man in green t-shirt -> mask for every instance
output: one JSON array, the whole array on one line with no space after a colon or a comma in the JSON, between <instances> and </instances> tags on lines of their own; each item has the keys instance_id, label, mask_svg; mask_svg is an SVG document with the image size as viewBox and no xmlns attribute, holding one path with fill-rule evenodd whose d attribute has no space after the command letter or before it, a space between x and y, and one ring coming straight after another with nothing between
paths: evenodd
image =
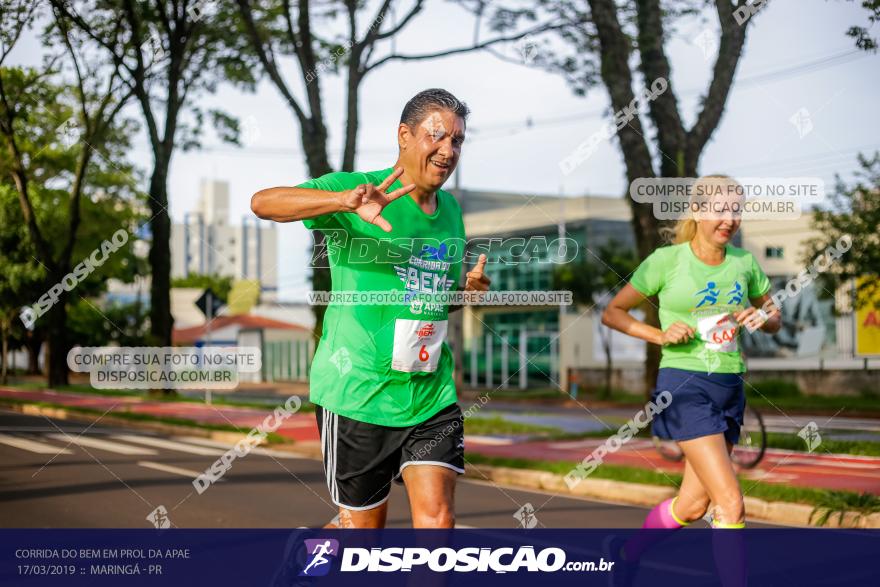
<instances>
[{"instance_id":1,"label":"man in green t-shirt","mask_svg":"<svg viewBox=\"0 0 880 587\"><path fill-rule=\"evenodd\" d=\"M465 134L468 107L444 89L429 89L418 94L405 105L397 131L399 155L394 167L372 172L331 173L295 186L260 190L251 201L255 215L280 222L302 220L305 226L325 233L334 296L325 313L323 331L310 372L310 399L315 405L330 498L340 509L340 526L368 528L384 527L391 481L402 479L407 488L415 527L454 527L453 496L456 477L464 472L462 413L457 405L453 376L453 359L446 338L449 306L431 295L457 291L466 244L461 208L452 195L440 189L456 168ZM487 291L490 281L484 274L486 255L481 255L466 281L465 291Z\"/></svg>"}]
</instances>

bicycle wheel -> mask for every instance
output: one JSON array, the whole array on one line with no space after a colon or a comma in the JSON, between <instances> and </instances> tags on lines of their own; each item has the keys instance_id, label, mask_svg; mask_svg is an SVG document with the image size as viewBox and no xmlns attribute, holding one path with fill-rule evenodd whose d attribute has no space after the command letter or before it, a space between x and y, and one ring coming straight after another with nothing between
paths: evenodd
<instances>
[{"instance_id":1,"label":"bicycle wheel","mask_svg":"<svg viewBox=\"0 0 880 587\"><path fill-rule=\"evenodd\" d=\"M739 442L733 447L732 460L741 467L747 469L754 468L763 459L766 448L766 430L760 413L754 408L747 405L744 415L744 423L742 427Z\"/></svg>"},{"instance_id":2,"label":"bicycle wheel","mask_svg":"<svg viewBox=\"0 0 880 587\"><path fill-rule=\"evenodd\" d=\"M673 462L680 462L684 457L683 453L676 442L671 440L662 439L656 436L652 436L652 441L654 444L655 448L662 457Z\"/></svg>"}]
</instances>

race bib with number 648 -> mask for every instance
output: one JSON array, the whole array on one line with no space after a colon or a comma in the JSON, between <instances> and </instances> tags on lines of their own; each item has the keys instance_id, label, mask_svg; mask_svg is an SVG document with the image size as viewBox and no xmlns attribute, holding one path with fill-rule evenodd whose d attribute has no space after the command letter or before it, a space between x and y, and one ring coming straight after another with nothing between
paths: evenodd
<instances>
[{"instance_id":1,"label":"race bib with number 648","mask_svg":"<svg viewBox=\"0 0 880 587\"><path fill-rule=\"evenodd\" d=\"M423 320L397 319L395 323L394 340L391 366L393 370L405 372L434 372L437 368L442 348L442 344L446 337L448 324L447 320L421 321Z\"/></svg>"},{"instance_id":2,"label":"race bib with number 648","mask_svg":"<svg viewBox=\"0 0 880 587\"><path fill-rule=\"evenodd\" d=\"M710 350L721 352L735 352L738 350L737 337L737 332L738 324L728 312L724 314L718 314L699 319L697 323L697 329L701 338L705 343L705 347Z\"/></svg>"}]
</instances>

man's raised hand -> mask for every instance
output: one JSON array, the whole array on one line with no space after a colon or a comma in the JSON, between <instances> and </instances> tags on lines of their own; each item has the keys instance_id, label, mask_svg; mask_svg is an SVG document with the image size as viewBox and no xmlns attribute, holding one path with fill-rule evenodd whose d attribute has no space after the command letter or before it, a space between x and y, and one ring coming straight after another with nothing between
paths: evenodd
<instances>
[{"instance_id":1,"label":"man's raised hand","mask_svg":"<svg viewBox=\"0 0 880 587\"><path fill-rule=\"evenodd\" d=\"M376 226L389 233L392 229L390 223L381 214L384 208L391 202L415 189L415 184L408 185L388 193L386 191L400 176L403 172L403 168L398 168L381 183L377 186L370 184L362 184L341 194L340 202L343 208L356 213L365 221Z\"/></svg>"},{"instance_id":2,"label":"man's raised hand","mask_svg":"<svg viewBox=\"0 0 880 587\"><path fill-rule=\"evenodd\" d=\"M475 292L467 296L469 304L478 302L481 296L480 292L488 291L491 281L484 273L487 258L485 254L480 254L477 262L473 269L466 273L466 282L464 292Z\"/></svg>"}]
</instances>

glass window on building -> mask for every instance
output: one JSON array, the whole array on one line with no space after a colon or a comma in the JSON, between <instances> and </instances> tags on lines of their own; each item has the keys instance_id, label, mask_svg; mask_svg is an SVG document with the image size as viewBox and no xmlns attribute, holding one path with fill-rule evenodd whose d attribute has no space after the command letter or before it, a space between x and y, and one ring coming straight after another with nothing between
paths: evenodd
<instances>
[{"instance_id":1,"label":"glass window on building","mask_svg":"<svg viewBox=\"0 0 880 587\"><path fill-rule=\"evenodd\" d=\"M492 334L491 360L493 375L493 385L498 386L502 381L502 347L506 344L508 348L508 365L507 370L509 387L515 387L519 379L518 372L520 368L520 333L523 329L528 333L526 355L528 359L524 366L529 385L545 385L551 382L551 374L554 370L551 341L558 331L558 310L535 310L503 313L488 312L481 315L483 336L466 344L467 353L463 363L466 380L470 381L470 373L472 365L470 356L471 348L476 345L477 357L478 381L484 382L486 370L486 334Z\"/></svg>"},{"instance_id":2,"label":"glass window on building","mask_svg":"<svg viewBox=\"0 0 880 587\"><path fill-rule=\"evenodd\" d=\"M769 246L765 248L765 258L772 259L782 259L784 256L784 248L779 246Z\"/></svg>"}]
</instances>

